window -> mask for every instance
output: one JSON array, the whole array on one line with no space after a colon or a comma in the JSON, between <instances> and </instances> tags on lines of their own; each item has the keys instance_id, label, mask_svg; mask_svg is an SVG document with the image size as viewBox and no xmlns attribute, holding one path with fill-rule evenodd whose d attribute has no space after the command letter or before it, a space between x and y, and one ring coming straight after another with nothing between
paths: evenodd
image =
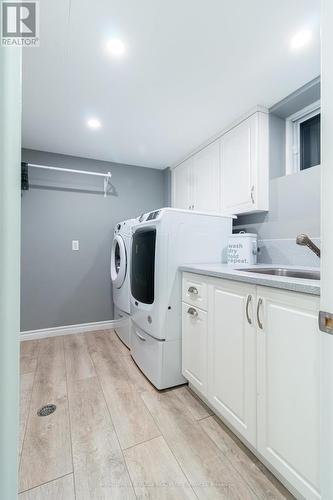
<instances>
[{"instance_id":1,"label":"window","mask_svg":"<svg viewBox=\"0 0 333 500\"><path fill-rule=\"evenodd\" d=\"M318 101L291 116L286 121L286 175L299 172L315 166L320 165L320 135L321 131L320 102Z\"/></svg>"},{"instance_id":2,"label":"window","mask_svg":"<svg viewBox=\"0 0 333 500\"><path fill-rule=\"evenodd\" d=\"M304 170L306 169L320 164L320 114L318 114L300 123L300 170Z\"/></svg>"}]
</instances>

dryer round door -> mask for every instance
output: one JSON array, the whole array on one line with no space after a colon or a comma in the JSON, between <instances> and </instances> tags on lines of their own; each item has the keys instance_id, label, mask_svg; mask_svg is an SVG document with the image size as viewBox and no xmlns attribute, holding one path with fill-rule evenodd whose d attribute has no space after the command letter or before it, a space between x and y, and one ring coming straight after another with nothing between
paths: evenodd
<instances>
[{"instance_id":1,"label":"dryer round door","mask_svg":"<svg viewBox=\"0 0 333 500\"><path fill-rule=\"evenodd\" d=\"M111 272L111 278L112 282L116 288L121 288L126 276L127 268L127 256L125 244L122 237L118 233L114 238L112 246L111 255L111 266L110 270Z\"/></svg>"}]
</instances>

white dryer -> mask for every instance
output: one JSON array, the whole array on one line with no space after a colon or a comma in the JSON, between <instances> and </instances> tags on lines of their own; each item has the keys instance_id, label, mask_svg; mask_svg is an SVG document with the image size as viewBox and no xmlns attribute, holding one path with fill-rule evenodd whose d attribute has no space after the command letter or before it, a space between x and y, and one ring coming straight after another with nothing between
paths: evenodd
<instances>
[{"instance_id":1,"label":"white dryer","mask_svg":"<svg viewBox=\"0 0 333 500\"><path fill-rule=\"evenodd\" d=\"M113 290L114 314L114 319L118 320L122 320L119 327L114 328L121 340L129 347L130 345L130 321L129 317L130 313L130 267L131 245L131 239L132 235L131 230L132 225L136 222L136 219L130 219L117 224L114 230L114 235L111 252L111 260L110 271Z\"/></svg>"},{"instance_id":2,"label":"white dryer","mask_svg":"<svg viewBox=\"0 0 333 500\"><path fill-rule=\"evenodd\" d=\"M181 369L181 274L178 269L182 264L206 262L225 262L228 239L232 232L232 216L225 216L168 208L162 208L143 216L132 228L131 287L131 354L137 364L150 381L159 389L163 389L185 383Z\"/></svg>"}]
</instances>

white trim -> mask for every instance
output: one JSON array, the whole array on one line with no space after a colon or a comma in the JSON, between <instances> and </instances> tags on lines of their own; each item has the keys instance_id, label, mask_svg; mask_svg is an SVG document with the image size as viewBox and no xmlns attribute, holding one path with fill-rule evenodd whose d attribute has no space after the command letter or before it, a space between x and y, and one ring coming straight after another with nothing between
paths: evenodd
<instances>
[{"instance_id":1,"label":"white trim","mask_svg":"<svg viewBox=\"0 0 333 500\"><path fill-rule=\"evenodd\" d=\"M20 334L20 340L22 341L39 339L67 335L81 333L100 330L105 330L112 329L118 326L122 326L125 320L109 320L111 321L106 321L72 325L51 328L35 330L27 331L22 331Z\"/></svg>"},{"instance_id":2,"label":"white trim","mask_svg":"<svg viewBox=\"0 0 333 500\"><path fill-rule=\"evenodd\" d=\"M275 114L281 118L286 118L287 116L285 113L289 112L285 108L285 106L291 105L292 108L295 107L295 99L299 98L300 96L304 97L304 93L321 83L321 77L320 75L315 78L298 89L290 94L286 97L269 108L269 112Z\"/></svg>"},{"instance_id":3,"label":"white trim","mask_svg":"<svg viewBox=\"0 0 333 500\"><path fill-rule=\"evenodd\" d=\"M298 120L303 121L307 119L307 115L316 111L320 110L321 103L319 99L309 105L294 113L285 119L287 120L298 121ZM317 114L319 113L315 113L313 114Z\"/></svg>"},{"instance_id":4,"label":"white trim","mask_svg":"<svg viewBox=\"0 0 333 500\"><path fill-rule=\"evenodd\" d=\"M321 5L321 56L322 90L322 160L323 166L321 184L321 233L322 239L321 243L322 249L321 270L322 274L321 285L320 307L322 311L333 312L333 263L332 259L333 249L333 199L332 195L333 173L333 147L332 134L333 112L333 32L332 28L333 18L333 0L322 0ZM321 440L320 461L321 491L322 499L333 499L333 493L333 404L333 336L320 331L321 353L320 365L321 393L320 403L321 423L320 434Z\"/></svg>"},{"instance_id":5,"label":"white trim","mask_svg":"<svg viewBox=\"0 0 333 500\"><path fill-rule=\"evenodd\" d=\"M321 107L320 99L293 114L286 119L286 175L288 175L300 172L300 124L310 118L321 113Z\"/></svg>"}]
</instances>

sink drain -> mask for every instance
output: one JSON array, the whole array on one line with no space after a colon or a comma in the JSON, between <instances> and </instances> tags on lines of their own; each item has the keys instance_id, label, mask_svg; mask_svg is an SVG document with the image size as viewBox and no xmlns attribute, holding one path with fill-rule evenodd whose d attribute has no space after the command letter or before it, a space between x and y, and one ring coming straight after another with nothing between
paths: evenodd
<instances>
[{"instance_id":1,"label":"sink drain","mask_svg":"<svg viewBox=\"0 0 333 500\"><path fill-rule=\"evenodd\" d=\"M47 416L53 413L56 409L56 405L52 404L49 404L42 407L37 411L37 415L40 416Z\"/></svg>"}]
</instances>

